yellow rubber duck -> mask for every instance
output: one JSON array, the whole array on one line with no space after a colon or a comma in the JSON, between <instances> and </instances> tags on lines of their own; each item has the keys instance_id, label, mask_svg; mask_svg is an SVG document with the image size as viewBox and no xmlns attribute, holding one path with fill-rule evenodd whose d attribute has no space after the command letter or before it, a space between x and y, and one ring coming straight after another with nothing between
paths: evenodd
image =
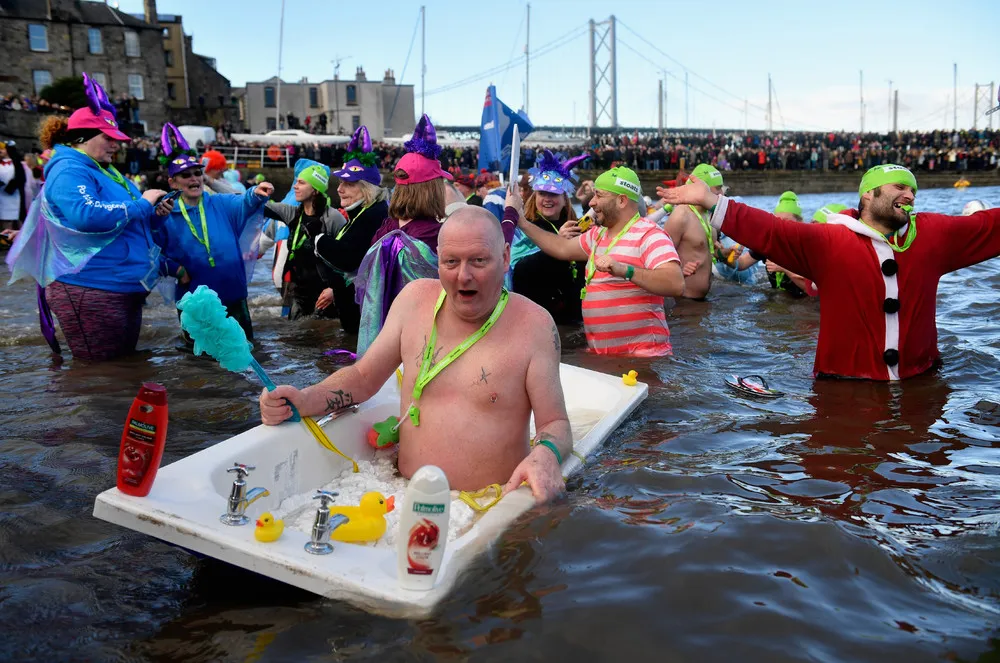
<instances>
[{"instance_id":1,"label":"yellow rubber duck","mask_svg":"<svg viewBox=\"0 0 1000 663\"><path fill-rule=\"evenodd\" d=\"M273 542L279 539L283 532L284 526L283 520L275 520L270 512L264 512L256 522L256 526L254 535L257 541L266 543Z\"/></svg>"},{"instance_id":2,"label":"yellow rubber duck","mask_svg":"<svg viewBox=\"0 0 1000 663\"><path fill-rule=\"evenodd\" d=\"M343 542L363 543L375 541L385 534L386 529L385 514L394 510L394 495L387 499L379 492L368 492L363 495L359 506L330 506L331 515L343 515L349 518L349 522L336 528L331 534L331 539Z\"/></svg>"},{"instance_id":3,"label":"yellow rubber duck","mask_svg":"<svg viewBox=\"0 0 1000 663\"><path fill-rule=\"evenodd\" d=\"M638 374L636 370L631 370L627 373L622 375L622 379L623 383L627 386L636 386L638 382L637 380Z\"/></svg>"}]
</instances>

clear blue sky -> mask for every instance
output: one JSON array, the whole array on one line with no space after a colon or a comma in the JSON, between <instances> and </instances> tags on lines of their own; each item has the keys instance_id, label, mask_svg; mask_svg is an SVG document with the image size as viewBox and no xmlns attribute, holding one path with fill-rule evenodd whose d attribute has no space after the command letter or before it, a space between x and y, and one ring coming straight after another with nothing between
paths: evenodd
<instances>
[{"instance_id":1,"label":"clear blue sky","mask_svg":"<svg viewBox=\"0 0 1000 663\"><path fill-rule=\"evenodd\" d=\"M1000 55L997 50L1000 1L970 0L953 6L927 0L844 0L834 3L721 0L683 3L634 0L533 0L531 4L530 49L539 55L530 61L529 116L538 125L586 125L589 115L589 19L603 21L613 10L617 19L618 124L657 126L657 80L667 71L667 124L671 127L744 127L744 99L749 102L749 127L765 128L769 72L774 82L774 128L859 129L859 70L864 69L865 128L888 129L889 79L899 92L900 129L952 128L952 63L958 63L958 126L972 126L974 83L1000 82ZM496 3L443 0L426 0L426 110L438 125L478 125L486 86L493 81L503 102L517 109L524 101L525 0ZM282 78L287 81L332 79L334 57L342 57L341 78L353 78L357 66L362 64L369 79L380 80L386 68L394 69L398 81L415 84L417 113L420 109L420 35L418 30L404 75L404 67L418 21L420 2L369 0L365 2L286 0ZM158 12L180 14L197 53L217 58L219 70L237 86L277 74L280 0L158 0ZM122 11L142 12L142 0L119 0ZM685 125L684 68L690 84ZM477 78L479 74L513 61L510 66Z\"/></svg>"}]
</instances>

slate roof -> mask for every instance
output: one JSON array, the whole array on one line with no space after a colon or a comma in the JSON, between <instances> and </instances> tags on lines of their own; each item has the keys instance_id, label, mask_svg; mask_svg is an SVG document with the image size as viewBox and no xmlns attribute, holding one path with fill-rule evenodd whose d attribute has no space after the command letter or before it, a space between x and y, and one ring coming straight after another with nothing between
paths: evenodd
<instances>
[{"instance_id":1,"label":"slate roof","mask_svg":"<svg viewBox=\"0 0 1000 663\"><path fill-rule=\"evenodd\" d=\"M84 0L50 0L52 7L52 21L59 23L80 23L97 26L104 25L142 29L161 29L147 23L143 20L116 9L103 2L95 2ZM48 21L48 2L44 0L0 0L0 18Z\"/></svg>"}]
</instances>

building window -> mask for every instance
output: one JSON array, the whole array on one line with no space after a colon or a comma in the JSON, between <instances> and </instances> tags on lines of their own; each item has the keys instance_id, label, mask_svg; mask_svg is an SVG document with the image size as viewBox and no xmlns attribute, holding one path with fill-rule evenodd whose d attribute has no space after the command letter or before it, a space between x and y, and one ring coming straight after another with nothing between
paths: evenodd
<instances>
[{"instance_id":1,"label":"building window","mask_svg":"<svg viewBox=\"0 0 1000 663\"><path fill-rule=\"evenodd\" d=\"M164 50L165 59L165 63L167 67L174 67L174 58L172 50Z\"/></svg>"},{"instance_id":2,"label":"building window","mask_svg":"<svg viewBox=\"0 0 1000 663\"><path fill-rule=\"evenodd\" d=\"M360 127L361 121L361 117L358 115L352 115L352 130L356 131Z\"/></svg>"},{"instance_id":3,"label":"building window","mask_svg":"<svg viewBox=\"0 0 1000 663\"><path fill-rule=\"evenodd\" d=\"M355 85L346 85L346 91L347 105L357 105L357 89Z\"/></svg>"},{"instance_id":4,"label":"building window","mask_svg":"<svg viewBox=\"0 0 1000 663\"><path fill-rule=\"evenodd\" d=\"M127 31L125 34L125 54L129 57L140 57L140 51L139 38L137 33L133 31Z\"/></svg>"},{"instance_id":5,"label":"building window","mask_svg":"<svg viewBox=\"0 0 1000 663\"><path fill-rule=\"evenodd\" d=\"M102 35L99 28L88 28L88 48L90 54L103 54L103 49Z\"/></svg>"},{"instance_id":6,"label":"building window","mask_svg":"<svg viewBox=\"0 0 1000 663\"><path fill-rule=\"evenodd\" d=\"M142 75L138 74L129 74L128 79L129 95L138 100L144 100L144 83Z\"/></svg>"},{"instance_id":7,"label":"building window","mask_svg":"<svg viewBox=\"0 0 1000 663\"><path fill-rule=\"evenodd\" d=\"M318 88L314 87L309 87L309 103L311 108L319 108L318 92Z\"/></svg>"},{"instance_id":8,"label":"building window","mask_svg":"<svg viewBox=\"0 0 1000 663\"><path fill-rule=\"evenodd\" d=\"M31 73L33 74L34 91L36 95L39 95L43 89L52 83L52 78L51 73L47 70L35 70Z\"/></svg>"},{"instance_id":9,"label":"building window","mask_svg":"<svg viewBox=\"0 0 1000 663\"><path fill-rule=\"evenodd\" d=\"M275 88L269 86L264 88L264 92L265 108L275 108Z\"/></svg>"},{"instance_id":10,"label":"building window","mask_svg":"<svg viewBox=\"0 0 1000 663\"><path fill-rule=\"evenodd\" d=\"M168 98L171 100L176 100L176 86L174 83L168 82L167 85Z\"/></svg>"},{"instance_id":11,"label":"building window","mask_svg":"<svg viewBox=\"0 0 1000 663\"><path fill-rule=\"evenodd\" d=\"M39 24L29 24L28 28L29 40L29 46L32 51L48 51L47 34L47 30L46 26Z\"/></svg>"},{"instance_id":12,"label":"building window","mask_svg":"<svg viewBox=\"0 0 1000 663\"><path fill-rule=\"evenodd\" d=\"M266 118L266 123L267 131L276 131L276 119L273 117Z\"/></svg>"},{"instance_id":13,"label":"building window","mask_svg":"<svg viewBox=\"0 0 1000 663\"><path fill-rule=\"evenodd\" d=\"M171 38L170 37L170 32L169 28L164 27L162 33L162 38L167 39Z\"/></svg>"},{"instance_id":14,"label":"building window","mask_svg":"<svg viewBox=\"0 0 1000 663\"><path fill-rule=\"evenodd\" d=\"M90 74L91 78L103 88L107 91L107 86L106 77L104 73L99 72L95 72Z\"/></svg>"}]
</instances>

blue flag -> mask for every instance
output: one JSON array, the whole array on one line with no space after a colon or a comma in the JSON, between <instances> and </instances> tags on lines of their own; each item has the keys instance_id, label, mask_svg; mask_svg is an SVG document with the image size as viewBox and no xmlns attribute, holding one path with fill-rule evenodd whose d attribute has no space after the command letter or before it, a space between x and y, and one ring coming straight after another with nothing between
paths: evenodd
<instances>
[{"instance_id":1,"label":"blue flag","mask_svg":"<svg viewBox=\"0 0 1000 663\"><path fill-rule=\"evenodd\" d=\"M533 130L533 125L523 111L515 112L497 98L495 86L489 85L482 114L478 168L494 172L507 172L510 164L510 153L514 127L518 127L522 139Z\"/></svg>"}]
</instances>

